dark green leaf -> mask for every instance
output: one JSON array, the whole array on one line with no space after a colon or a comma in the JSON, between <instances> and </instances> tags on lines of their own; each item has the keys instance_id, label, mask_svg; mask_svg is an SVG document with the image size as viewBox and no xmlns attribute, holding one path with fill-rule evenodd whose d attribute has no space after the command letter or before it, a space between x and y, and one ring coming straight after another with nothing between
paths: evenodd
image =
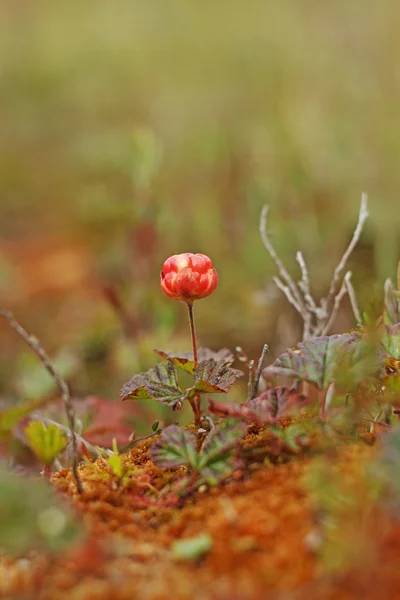
<instances>
[{"instance_id":1,"label":"dark green leaf","mask_svg":"<svg viewBox=\"0 0 400 600\"><path fill-rule=\"evenodd\" d=\"M163 404L174 407L185 398L184 392L180 389L175 366L169 361L164 361L148 371L137 375L124 385L121 391L121 396L122 400L131 399L152 399Z\"/></svg>"},{"instance_id":2,"label":"dark green leaf","mask_svg":"<svg viewBox=\"0 0 400 600\"><path fill-rule=\"evenodd\" d=\"M209 483L215 484L231 474L235 467L235 461L233 455L233 451L244 434L246 430L245 424L241 422L235 422L231 420L227 420L221 426L217 427L211 431L205 441L200 454L199 466L202 476L206 478Z\"/></svg>"},{"instance_id":3,"label":"dark green leaf","mask_svg":"<svg viewBox=\"0 0 400 600\"><path fill-rule=\"evenodd\" d=\"M195 385L187 391L187 397L192 397L197 394L208 393L227 393L238 377L243 374L241 371L231 368L230 363L223 360L217 361L212 358L200 362L195 372Z\"/></svg>"},{"instance_id":4,"label":"dark green leaf","mask_svg":"<svg viewBox=\"0 0 400 600\"><path fill-rule=\"evenodd\" d=\"M44 465L52 465L57 456L64 450L68 442L67 437L56 424L45 425L42 421L30 421L24 430L24 434L33 452Z\"/></svg>"},{"instance_id":5,"label":"dark green leaf","mask_svg":"<svg viewBox=\"0 0 400 600\"><path fill-rule=\"evenodd\" d=\"M178 353L166 352L162 350L154 349L155 352L162 357L172 362L177 367L193 375L195 370L194 366L193 353ZM234 356L229 349L224 348L217 352L215 352L207 348L198 348L198 361L200 362L212 358L217 361L223 361L226 363L232 364L234 360Z\"/></svg>"},{"instance_id":6,"label":"dark green leaf","mask_svg":"<svg viewBox=\"0 0 400 600\"><path fill-rule=\"evenodd\" d=\"M376 349L364 341L358 333L353 333L319 337L299 344L297 348L286 351L271 365L263 371L264 376L278 375L295 377L309 382L315 385L321 390L326 389L331 382L347 386L353 387L362 381L362 379L376 371L379 360Z\"/></svg>"},{"instance_id":7,"label":"dark green leaf","mask_svg":"<svg viewBox=\"0 0 400 600\"><path fill-rule=\"evenodd\" d=\"M198 461L198 454L196 450L196 437L194 433L185 430L176 425L170 425L162 431L160 438L151 446L151 459L158 465L164 467L171 468L183 465L190 465L196 468Z\"/></svg>"}]
</instances>

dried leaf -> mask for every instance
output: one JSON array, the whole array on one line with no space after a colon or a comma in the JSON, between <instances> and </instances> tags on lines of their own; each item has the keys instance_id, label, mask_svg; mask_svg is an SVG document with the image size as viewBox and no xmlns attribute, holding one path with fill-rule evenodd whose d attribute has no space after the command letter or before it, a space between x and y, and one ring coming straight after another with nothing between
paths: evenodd
<instances>
[{"instance_id":1,"label":"dried leaf","mask_svg":"<svg viewBox=\"0 0 400 600\"><path fill-rule=\"evenodd\" d=\"M163 404L174 407L185 398L185 393L180 389L175 366L168 360L157 365L148 371L134 376L131 380L124 385L121 391L121 396L122 400L131 399L152 399Z\"/></svg>"},{"instance_id":2,"label":"dried leaf","mask_svg":"<svg viewBox=\"0 0 400 600\"><path fill-rule=\"evenodd\" d=\"M187 464L196 468L198 463L198 454L196 450L196 438L194 433L185 430L175 425L171 425L163 430L159 439L151 446L151 459L158 465L164 467L171 468Z\"/></svg>"},{"instance_id":3,"label":"dried leaf","mask_svg":"<svg viewBox=\"0 0 400 600\"><path fill-rule=\"evenodd\" d=\"M376 371L379 362L379 358L375 348L365 342L357 332L319 337L299 344L297 348L286 351L271 365L264 370L263 374L267 377L273 375L292 376L309 382L315 385L321 390L326 389L330 383L334 382L348 388L356 386L366 377Z\"/></svg>"},{"instance_id":4,"label":"dried leaf","mask_svg":"<svg viewBox=\"0 0 400 600\"><path fill-rule=\"evenodd\" d=\"M64 450L68 442L66 435L61 430L57 425L53 424L46 425L40 421L30 421L23 432L33 452L44 465L52 465L57 456Z\"/></svg>"},{"instance_id":5,"label":"dried leaf","mask_svg":"<svg viewBox=\"0 0 400 600\"><path fill-rule=\"evenodd\" d=\"M166 352L162 350L154 349L155 352L162 357L172 362L177 367L182 369L190 374L194 375L195 368L194 367L193 353L178 353ZM198 348L198 361L200 362L212 358L217 361L223 361L230 364L234 363L234 356L229 349L225 348L215 352L208 348Z\"/></svg>"}]
</instances>

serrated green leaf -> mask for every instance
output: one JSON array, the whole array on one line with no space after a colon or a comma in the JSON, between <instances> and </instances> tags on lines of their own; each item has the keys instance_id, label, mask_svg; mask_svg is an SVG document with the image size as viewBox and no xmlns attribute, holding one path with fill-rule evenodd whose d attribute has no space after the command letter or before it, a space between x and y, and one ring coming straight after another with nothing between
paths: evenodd
<instances>
[{"instance_id":1,"label":"serrated green leaf","mask_svg":"<svg viewBox=\"0 0 400 600\"><path fill-rule=\"evenodd\" d=\"M267 377L273 375L292 376L316 385L321 390L326 389L330 383L334 382L345 387L353 387L360 383L363 379L376 371L378 364L382 361L374 347L364 341L358 333L353 333L319 337L299 344L297 348L286 351L271 365L264 370L263 374Z\"/></svg>"},{"instance_id":2,"label":"serrated green leaf","mask_svg":"<svg viewBox=\"0 0 400 600\"><path fill-rule=\"evenodd\" d=\"M156 349L154 351L160 356L172 362L176 367L180 368L190 374L194 376L195 366L193 358L193 353L180 353L166 352L162 350ZM198 360L200 363L212 358L216 361L223 361L228 364L232 364L234 360L234 356L229 349L225 348L215 352L208 348L198 348Z\"/></svg>"},{"instance_id":3,"label":"serrated green leaf","mask_svg":"<svg viewBox=\"0 0 400 600\"><path fill-rule=\"evenodd\" d=\"M241 371L231 368L230 363L223 360L217 361L212 358L199 362L195 375L195 385L187 391L187 397L190 398L198 394L209 393L227 393L235 381L243 374Z\"/></svg>"},{"instance_id":4,"label":"serrated green leaf","mask_svg":"<svg viewBox=\"0 0 400 600\"><path fill-rule=\"evenodd\" d=\"M207 533L203 533L194 537L175 541L172 545L171 549L174 558L180 560L196 560L202 556L212 548L213 544L213 538Z\"/></svg>"},{"instance_id":5,"label":"serrated green leaf","mask_svg":"<svg viewBox=\"0 0 400 600\"><path fill-rule=\"evenodd\" d=\"M232 452L245 433L246 427L244 423L228 420L224 423L211 431L205 441L200 454L199 466L202 476L206 478L210 484L215 484L231 474L235 466L235 462L233 459Z\"/></svg>"},{"instance_id":6,"label":"serrated green leaf","mask_svg":"<svg viewBox=\"0 0 400 600\"><path fill-rule=\"evenodd\" d=\"M53 424L46 425L40 421L31 421L24 430L24 434L33 452L44 465L52 465L57 456L64 450L68 442L66 435L61 430L57 425Z\"/></svg>"},{"instance_id":7,"label":"serrated green leaf","mask_svg":"<svg viewBox=\"0 0 400 600\"><path fill-rule=\"evenodd\" d=\"M385 326L382 337L382 345L388 354L397 360L400 360L400 322L392 326Z\"/></svg>"},{"instance_id":8,"label":"serrated green leaf","mask_svg":"<svg viewBox=\"0 0 400 600\"><path fill-rule=\"evenodd\" d=\"M151 459L158 465L164 467L171 468L183 465L189 465L196 469L198 465L198 454L196 450L196 438L194 433L185 430L176 425L170 425L162 431L160 438L151 446Z\"/></svg>"},{"instance_id":9,"label":"serrated green leaf","mask_svg":"<svg viewBox=\"0 0 400 600\"><path fill-rule=\"evenodd\" d=\"M131 380L124 385L121 391L121 396L122 400L131 399L152 399L163 404L174 407L185 398L185 394L181 389L179 385L176 368L170 361L164 361L148 371L134 376Z\"/></svg>"}]
</instances>

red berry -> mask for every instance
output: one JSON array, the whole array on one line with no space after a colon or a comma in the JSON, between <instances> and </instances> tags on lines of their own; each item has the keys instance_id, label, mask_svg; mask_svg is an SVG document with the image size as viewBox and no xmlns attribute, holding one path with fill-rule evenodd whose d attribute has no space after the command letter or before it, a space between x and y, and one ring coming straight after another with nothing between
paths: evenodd
<instances>
[{"instance_id":1,"label":"red berry","mask_svg":"<svg viewBox=\"0 0 400 600\"><path fill-rule=\"evenodd\" d=\"M161 287L164 293L171 298L189 303L209 295L214 291L218 283L218 275L212 264L211 259L205 255L201 254L184 253L182 254L174 255L167 259L164 264L161 273Z\"/></svg>"}]
</instances>

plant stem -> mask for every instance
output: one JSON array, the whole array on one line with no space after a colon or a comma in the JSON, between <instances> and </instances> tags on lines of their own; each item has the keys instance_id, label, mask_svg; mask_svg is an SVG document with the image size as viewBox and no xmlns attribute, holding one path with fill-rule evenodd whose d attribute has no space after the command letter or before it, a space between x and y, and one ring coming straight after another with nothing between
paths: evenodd
<instances>
[{"instance_id":1,"label":"plant stem","mask_svg":"<svg viewBox=\"0 0 400 600\"><path fill-rule=\"evenodd\" d=\"M188 309L191 338L193 351L194 369L196 371L198 364L197 346L194 320L193 311L193 302L188 302L187 305ZM200 399L200 395L196 395L190 402L194 414L195 420L195 424L199 424L201 415Z\"/></svg>"},{"instance_id":2,"label":"plant stem","mask_svg":"<svg viewBox=\"0 0 400 600\"><path fill-rule=\"evenodd\" d=\"M192 346L193 350L194 368L196 371L198 364L197 348L196 337L195 326L194 322L193 309L193 303L187 303L187 304L189 315L189 320L191 336Z\"/></svg>"}]
</instances>

